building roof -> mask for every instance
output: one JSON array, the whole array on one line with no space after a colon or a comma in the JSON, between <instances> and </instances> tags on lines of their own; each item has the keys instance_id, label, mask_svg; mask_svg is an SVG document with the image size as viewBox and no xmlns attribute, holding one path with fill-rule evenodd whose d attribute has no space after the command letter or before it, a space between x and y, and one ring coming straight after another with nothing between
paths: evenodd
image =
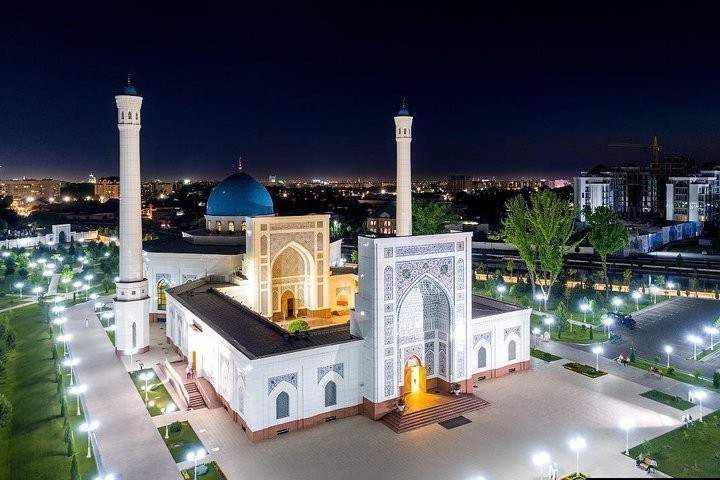
<instances>
[{"instance_id":1,"label":"building roof","mask_svg":"<svg viewBox=\"0 0 720 480\"><path fill-rule=\"evenodd\" d=\"M472 317L473 319L522 310L526 309L525 308L506 302L474 294L472 296Z\"/></svg>"},{"instance_id":2,"label":"building roof","mask_svg":"<svg viewBox=\"0 0 720 480\"><path fill-rule=\"evenodd\" d=\"M273 214L273 204L272 199L267 189L251 176L241 171L231 175L217 185L212 191L207 202L207 214L214 216L252 216Z\"/></svg>"},{"instance_id":3,"label":"building roof","mask_svg":"<svg viewBox=\"0 0 720 480\"><path fill-rule=\"evenodd\" d=\"M233 255L245 254L245 245L200 244L195 244L185 240L181 237L172 237L143 242L143 251L154 253L196 254Z\"/></svg>"},{"instance_id":4,"label":"building roof","mask_svg":"<svg viewBox=\"0 0 720 480\"><path fill-rule=\"evenodd\" d=\"M395 219L396 217L396 202L392 202L383 208L372 211L368 217L369 218L383 218L382 215L386 213L388 218Z\"/></svg>"},{"instance_id":5,"label":"building roof","mask_svg":"<svg viewBox=\"0 0 720 480\"><path fill-rule=\"evenodd\" d=\"M185 307L247 357L251 359L283 354L301 350L361 340L351 335L349 325L316 329L296 335L289 334L283 329L251 309L220 292L217 288L234 286L227 283L209 283L205 278L191 283L168 289L167 293Z\"/></svg>"}]
</instances>

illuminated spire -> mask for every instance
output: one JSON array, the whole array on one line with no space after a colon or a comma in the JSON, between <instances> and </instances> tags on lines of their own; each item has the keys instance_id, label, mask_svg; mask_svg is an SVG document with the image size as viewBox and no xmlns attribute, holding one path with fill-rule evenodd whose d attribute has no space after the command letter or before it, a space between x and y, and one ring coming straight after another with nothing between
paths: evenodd
<instances>
[{"instance_id":1,"label":"illuminated spire","mask_svg":"<svg viewBox=\"0 0 720 480\"><path fill-rule=\"evenodd\" d=\"M241 172L242 170L242 156L238 157L238 171Z\"/></svg>"}]
</instances>

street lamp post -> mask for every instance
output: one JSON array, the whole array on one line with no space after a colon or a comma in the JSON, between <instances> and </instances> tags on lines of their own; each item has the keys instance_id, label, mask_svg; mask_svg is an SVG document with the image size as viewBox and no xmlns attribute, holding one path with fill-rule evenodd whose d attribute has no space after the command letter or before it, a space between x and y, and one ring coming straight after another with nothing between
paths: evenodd
<instances>
[{"instance_id":1,"label":"street lamp post","mask_svg":"<svg viewBox=\"0 0 720 480\"><path fill-rule=\"evenodd\" d=\"M580 449L585 448L586 444L585 440L581 437L578 436L570 440L569 444L571 449L576 451L576 475L578 476L580 475L579 466L579 453Z\"/></svg>"},{"instance_id":2,"label":"street lamp post","mask_svg":"<svg viewBox=\"0 0 720 480\"><path fill-rule=\"evenodd\" d=\"M664 348L664 349L667 354L667 368L671 367L670 366L670 354L672 351L672 347L668 345L667 344Z\"/></svg>"},{"instance_id":3,"label":"street lamp post","mask_svg":"<svg viewBox=\"0 0 720 480\"><path fill-rule=\"evenodd\" d=\"M636 304L636 311L640 310L639 309L639 302L640 296L641 296L639 292L636 291L632 293L632 298L635 300Z\"/></svg>"},{"instance_id":4,"label":"street lamp post","mask_svg":"<svg viewBox=\"0 0 720 480\"><path fill-rule=\"evenodd\" d=\"M610 336L610 326L612 325L613 321L611 318L607 317L602 320L602 321L606 328L606 336L609 340Z\"/></svg>"},{"instance_id":5,"label":"street lamp post","mask_svg":"<svg viewBox=\"0 0 720 480\"><path fill-rule=\"evenodd\" d=\"M704 331L710 335L710 349L714 351L714 335L718 334L719 332L718 328L712 327L705 327Z\"/></svg>"},{"instance_id":6,"label":"street lamp post","mask_svg":"<svg viewBox=\"0 0 720 480\"><path fill-rule=\"evenodd\" d=\"M657 286L653 285L651 285L650 288L650 292L653 298L653 303L656 304L657 302L657 293L658 289Z\"/></svg>"},{"instance_id":7,"label":"street lamp post","mask_svg":"<svg viewBox=\"0 0 720 480\"><path fill-rule=\"evenodd\" d=\"M80 403L80 395L86 391L86 387L83 385L77 385L69 389L69 393L76 395L77 399L77 416L81 416Z\"/></svg>"},{"instance_id":8,"label":"street lamp post","mask_svg":"<svg viewBox=\"0 0 720 480\"><path fill-rule=\"evenodd\" d=\"M548 333L554 323L554 319L552 316L548 315L544 318L544 320L543 321L546 326L548 330L547 329Z\"/></svg>"},{"instance_id":9,"label":"street lamp post","mask_svg":"<svg viewBox=\"0 0 720 480\"><path fill-rule=\"evenodd\" d=\"M615 308L615 312L618 312L619 307L622 303L622 301L620 298L616 297L615 297L612 299L612 303Z\"/></svg>"},{"instance_id":10,"label":"street lamp post","mask_svg":"<svg viewBox=\"0 0 720 480\"><path fill-rule=\"evenodd\" d=\"M13 286L19 290L20 294L20 298L22 298L22 291L25 284L22 282L18 282Z\"/></svg>"},{"instance_id":11,"label":"street lamp post","mask_svg":"<svg viewBox=\"0 0 720 480\"><path fill-rule=\"evenodd\" d=\"M544 465L549 463L550 459L548 452L542 452L533 456L533 460L534 464L540 467L540 480L544 479L543 478L543 469Z\"/></svg>"},{"instance_id":12,"label":"street lamp post","mask_svg":"<svg viewBox=\"0 0 720 480\"><path fill-rule=\"evenodd\" d=\"M500 296L500 300L501 298L502 300L503 294L507 289L506 286L503 284L496 286L496 289Z\"/></svg>"},{"instance_id":13,"label":"street lamp post","mask_svg":"<svg viewBox=\"0 0 720 480\"><path fill-rule=\"evenodd\" d=\"M74 386L74 367L79 363L79 359L75 358L68 358L63 362L65 366L69 367L70 371L70 386Z\"/></svg>"},{"instance_id":14,"label":"street lamp post","mask_svg":"<svg viewBox=\"0 0 720 480\"><path fill-rule=\"evenodd\" d=\"M583 313L583 319L584 323L588 323L586 321L586 317L589 306L587 303L581 303L580 308Z\"/></svg>"},{"instance_id":15,"label":"street lamp post","mask_svg":"<svg viewBox=\"0 0 720 480\"><path fill-rule=\"evenodd\" d=\"M36 300L39 300L39 293L43 291L42 287L37 286L33 288L33 293L37 294L36 295Z\"/></svg>"},{"instance_id":16,"label":"street lamp post","mask_svg":"<svg viewBox=\"0 0 720 480\"><path fill-rule=\"evenodd\" d=\"M194 480L197 480L197 464L198 460L202 459L206 454L206 453L203 449L199 449L195 452L190 452L187 456L187 460L189 461L193 461L194 463Z\"/></svg>"},{"instance_id":17,"label":"street lamp post","mask_svg":"<svg viewBox=\"0 0 720 480\"><path fill-rule=\"evenodd\" d=\"M625 429L626 433L626 449L625 454L629 456L629 431L634 425L632 419L626 418L621 421L621 427Z\"/></svg>"},{"instance_id":18,"label":"street lamp post","mask_svg":"<svg viewBox=\"0 0 720 480\"><path fill-rule=\"evenodd\" d=\"M164 414L168 414L175 410L176 406L173 404L168 405L168 406L161 409L161 413ZM169 424L167 423L166 422L165 439L169 439L169 429L168 431Z\"/></svg>"},{"instance_id":19,"label":"street lamp post","mask_svg":"<svg viewBox=\"0 0 720 480\"><path fill-rule=\"evenodd\" d=\"M542 312L542 302L544 299L544 295L541 293L539 293L534 295L534 297L538 302L539 311Z\"/></svg>"},{"instance_id":20,"label":"street lamp post","mask_svg":"<svg viewBox=\"0 0 720 480\"><path fill-rule=\"evenodd\" d=\"M63 355L66 356L68 355L67 346L67 342L72 338L71 335L67 334L65 335L59 336L58 339L59 341L63 342Z\"/></svg>"},{"instance_id":21,"label":"street lamp post","mask_svg":"<svg viewBox=\"0 0 720 480\"><path fill-rule=\"evenodd\" d=\"M95 429L96 429L99 424L95 421L89 423L85 423L81 425L81 430L88 433L88 442L87 453L86 458L92 458L91 443L91 436Z\"/></svg>"},{"instance_id":22,"label":"street lamp post","mask_svg":"<svg viewBox=\"0 0 720 480\"><path fill-rule=\"evenodd\" d=\"M701 339L696 336L692 335L688 337L688 340L693 343L694 347L694 354L693 358L696 362L697 360L697 346L700 342L701 344Z\"/></svg>"},{"instance_id":23,"label":"street lamp post","mask_svg":"<svg viewBox=\"0 0 720 480\"><path fill-rule=\"evenodd\" d=\"M533 348L536 349L537 347L537 338L540 333L540 329L536 327L532 329L534 345Z\"/></svg>"},{"instance_id":24,"label":"street lamp post","mask_svg":"<svg viewBox=\"0 0 720 480\"><path fill-rule=\"evenodd\" d=\"M599 354L603 352L603 351L602 347L598 346L594 346L596 347L593 347L592 352L596 354L596 371L599 371Z\"/></svg>"},{"instance_id":25,"label":"street lamp post","mask_svg":"<svg viewBox=\"0 0 720 480\"><path fill-rule=\"evenodd\" d=\"M139 375L139 379L144 381L145 383L145 399L146 405L149 400L148 397L148 381L153 378L154 378L154 372L152 371L148 371Z\"/></svg>"},{"instance_id":26,"label":"street lamp post","mask_svg":"<svg viewBox=\"0 0 720 480\"><path fill-rule=\"evenodd\" d=\"M697 390L692 392L694 398L697 398L699 401L699 421L703 423L703 407L702 403L707 393L703 390Z\"/></svg>"}]
</instances>

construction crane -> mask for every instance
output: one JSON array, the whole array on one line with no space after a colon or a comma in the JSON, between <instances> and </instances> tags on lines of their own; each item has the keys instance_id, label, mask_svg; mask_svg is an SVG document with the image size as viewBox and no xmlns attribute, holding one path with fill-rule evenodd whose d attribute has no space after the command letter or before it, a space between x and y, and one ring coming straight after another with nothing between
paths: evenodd
<instances>
[{"instance_id":1,"label":"construction crane","mask_svg":"<svg viewBox=\"0 0 720 480\"><path fill-rule=\"evenodd\" d=\"M664 146L658 143L658 137L656 134L653 138L653 142L649 145L628 143L611 143L607 146L611 147L624 148L641 148L644 150L651 150L652 154L652 162L657 162L659 158L660 149Z\"/></svg>"}]
</instances>

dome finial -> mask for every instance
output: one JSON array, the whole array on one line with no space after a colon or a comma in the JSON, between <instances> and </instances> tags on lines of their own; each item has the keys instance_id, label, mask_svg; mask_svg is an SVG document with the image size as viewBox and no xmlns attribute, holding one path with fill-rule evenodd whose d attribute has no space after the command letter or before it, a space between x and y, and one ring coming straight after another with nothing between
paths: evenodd
<instances>
[{"instance_id":1,"label":"dome finial","mask_svg":"<svg viewBox=\"0 0 720 480\"><path fill-rule=\"evenodd\" d=\"M406 98L403 97L402 104L401 108L398 113L398 116L408 116L410 115L408 110L406 106Z\"/></svg>"},{"instance_id":2,"label":"dome finial","mask_svg":"<svg viewBox=\"0 0 720 480\"><path fill-rule=\"evenodd\" d=\"M132 85L131 80L131 73L128 73L127 78L126 86L127 84L127 86L131 86Z\"/></svg>"},{"instance_id":3,"label":"dome finial","mask_svg":"<svg viewBox=\"0 0 720 480\"><path fill-rule=\"evenodd\" d=\"M242 170L242 158L240 155L238 158L238 171L241 172Z\"/></svg>"},{"instance_id":4,"label":"dome finial","mask_svg":"<svg viewBox=\"0 0 720 480\"><path fill-rule=\"evenodd\" d=\"M402 101L402 108L405 109L406 109L406 98L404 97ZM128 83L129 81L129 75L128 77Z\"/></svg>"}]
</instances>

